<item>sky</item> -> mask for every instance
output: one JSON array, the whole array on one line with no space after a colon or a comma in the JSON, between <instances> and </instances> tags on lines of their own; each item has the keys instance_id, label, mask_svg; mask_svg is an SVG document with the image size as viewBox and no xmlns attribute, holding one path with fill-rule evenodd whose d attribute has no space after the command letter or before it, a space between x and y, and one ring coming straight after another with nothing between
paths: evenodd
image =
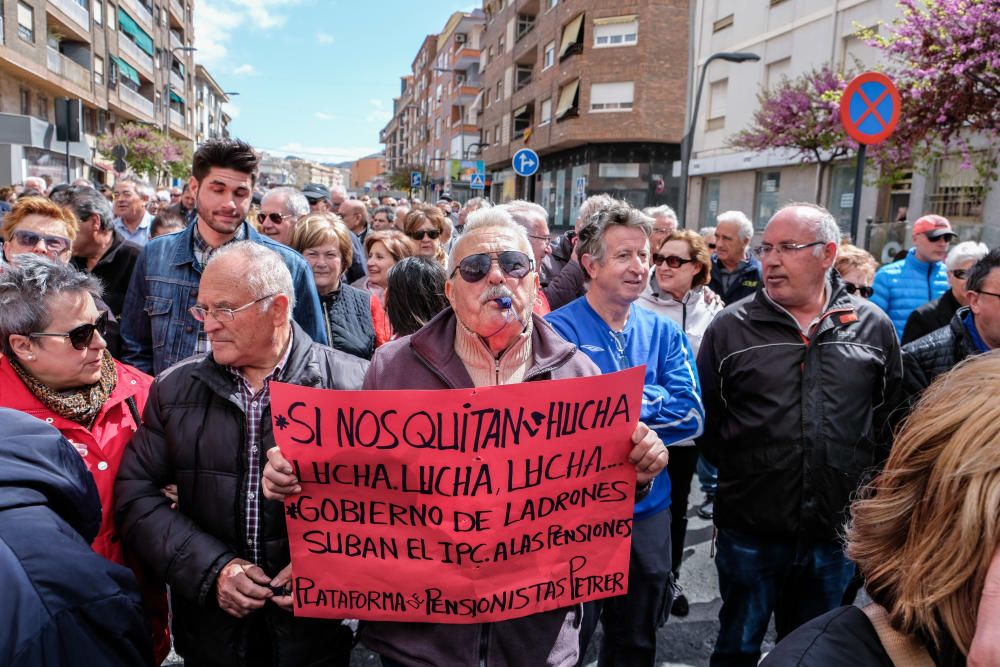
<instances>
[{"instance_id":1,"label":"sky","mask_svg":"<svg viewBox=\"0 0 1000 667\"><path fill-rule=\"evenodd\" d=\"M195 61L205 66L224 90L237 92L227 109L231 115L230 134L276 156L292 155L321 162L342 162L380 151L379 132L392 116L392 98L399 95L400 77L410 73L410 66L426 34L438 33L454 11L468 11L482 4L472 0L198 0L194 3Z\"/></svg>"}]
</instances>

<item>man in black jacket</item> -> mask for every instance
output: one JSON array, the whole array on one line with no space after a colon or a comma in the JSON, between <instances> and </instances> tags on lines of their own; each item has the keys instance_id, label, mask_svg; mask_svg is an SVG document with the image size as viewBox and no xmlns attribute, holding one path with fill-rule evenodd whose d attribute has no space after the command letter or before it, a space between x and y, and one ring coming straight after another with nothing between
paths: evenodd
<instances>
[{"instance_id":1,"label":"man in black jacket","mask_svg":"<svg viewBox=\"0 0 1000 667\"><path fill-rule=\"evenodd\" d=\"M95 483L76 449L55 428L19 411L0 408L0 588L4 600L0 607L0 663L6 667L80 664L144 667L152 663L152 648L137 583L131 571L96 554L90 546L101 524L101 507Z\"/></svg>"},{"instance_id":2,"label":"man in black jacket","mask_svg":"<svg viewBox=\"0 0 1000 667\"><path fill-rule=\"evenodd\" d=\"M748 251L754 232L753 225L744 213L737 211L726 211L718 216L715 230L716 250L712 257L711 278L708 288L721 297L724 303L728 305L755 293L758 288L761 276L761 262Z\"/></svg>"},{"instance_id":3,"label":"man in black jacket","mask_svg":"<svg viewBox=\"0 0 1000 667\"><path fill-rule=\"evenodd\" d=\"M906 322L901 341L903 346L948 325L957 311L968 304L966 280L969 269L989 252L989 248L983 243L968 241L956 245L949 252L945 261L948 282L950 289L941 296L919 307L911 313Z\"/></svg>"},{"instance_id":4,"label":"man in black jacket","mask_svg":"<svg viewBox=\"0 0 1000 667\"><path fill-rule=\"evenodd\" d=\"M965 281L968 306L958 310L947 325L908 344L903 347L904 378L903 387L908 406L913 404L936 377L948 371L964 359L1000 347L1000 249L994 249L970 268Z\"/></svg>"},{"instance_id":5,"label":"man in black jacket","mask_svg":"<svg viewBox=\"0 0 1000 667\"><path fill-rule=\"evenodd\" d=\"M260 477L266 450L274 446L269 407L271 380L311 387L360 390L367 362L315 343L291 319L295 296L290 274L278 253L253 242L236 242L216 251L205 267L192 315L202 321L211 343L211 354L192 357L164 371L152 385L142 425L123 458L116 486L118 523L123 540L171 586L175 647L190 666L257 665L347 665L351 644L350 630L336 622L292 617L291 570L288 539L281 503L259 498ZM177 484L177 509L159 491L169 484Z\"/></svg>"},{"instance_id":6,"label":"man in black jacket","mask_svg":"<svg viewBox=\"0 0 1000 667\"><path fill-rule=\"evenodd\" d=\"M710 664L756 666L761 644L773 611L779 639L806 621L838 606L854 571L838 538L852 494L888 453L888 419L901 378L901 359L895 331L887 316L869 301L849 295L832 269L841 232L829 211L811 204L791 204L779 210L769 222L757 252L762 257L764 289L726 308L707 329L698 360L706 416L704 436L699 442L706 457L720 469L714 518L718 531L716 562L723 601L719 635Z\"/></svg>"}]
</instances>

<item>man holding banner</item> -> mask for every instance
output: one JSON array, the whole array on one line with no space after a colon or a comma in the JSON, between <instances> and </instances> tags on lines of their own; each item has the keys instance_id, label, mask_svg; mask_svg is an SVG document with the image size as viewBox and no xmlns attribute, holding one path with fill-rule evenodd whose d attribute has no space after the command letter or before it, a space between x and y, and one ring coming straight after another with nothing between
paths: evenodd
<instances>
[{"instance_id":1,"label":"man holding banner","mask_svg":"<svg viewBox=\"0 0 1000 667\"><path fill-rule=\"evenodd\" d=\"M704 411L701 403L693 353L684 332L670 319L634 305L650 277L649 244L652 220L624 202L616 202L597 211L589 223L580 229L575 252L589 284L588 293L545 317L559 333L586 353L604 373L645 365L641 418L668 444L689 443L702 433ZM670 479L666 475L657 481L651 493L636 505L627 594L587 604L583 626L581 652L585 652L599 615L604 631L598 663L601 667L652 667L656 661L657 629L665 622L671 603Z\"/></svg>"},{"instance_id":2,"label":"man holding banner","mask_svg":"<svg viewBox=\"0 0 1000 667\"><path fill-rule=\"evenodd\" d=\"M449 257L451 274L445 288L451 306L414 335L387 344L376 352L363 387L370 390L451 390L477 388L468 394L470 406L483 393L492 404L493 386L598 376L598 367L532 312L539 284L526 232L505 212L494 208L475 212ZM361 639L380 655L385 667L541 665L567 667L577 664L581 605L568 600L593 599L594 595L554 595L548 602L527 607L528 615L490 613L484 622L456 619L443 622L369 622L362 628ZM648 494L653 478L665 468L668 454L657 434L641 423L622 433L631 443L627 458L635 473L637 487L623 486L630 494L623 497L628 511L634 499ZM491 568L501 550L492 548L465 579L476 590L488 591L514 567L533 572L550 572L559 551L541 549ZM263 483L265 497L276 499L302 493L289 501L288 511L305 501L303 469L285 459L293 453L270 450ZM443 582L453 575L451 559L448 566L436 565L429 576ZM606 471L622 470L625 459L624 451L598 467ZM549 451L547 474L572 452ZM540 407L552 398L541 385L530 397ZM532 582L532 599L537 591L558 588L556 580ZM627 564L627 541L619 537L611 540ZM502 450L491 446L475 455L472 460L486 459ZM354 587L354 572L341 572L344 588ZM472 510L479 499L463 497L460 509ZM509 487L493 496L501 499L520 497ZM631 516L624 515L622 538L631 534ZM609 589L621 590L625 583L620 571ZM512 543L514 549L532 551L532 541ZM412 458L436 456L437 452L415 450ZM392 604L392 590L379 599L383 607ZM407 392L393 392L399 406L406 402ZM535 431L545 427L544 415L538 411ZM406 599L406 603L423 609L427 601ZM495 593L472 602L496 601L501 595ZM339 449L335 455L341 461L353 452ZM600 513L604 507L599 500L588 512ZM380 565L386 579L394 576L390 568ZM410 618L404 604L396 618ZM522 505L514 519L527 519ZM412 516L407 507L401 507L398 516ZM381 612L368 617L393 618ZM424 496L408 502L418 506ZM398 492L398 482L386 488ZM293 579L300 581L299 564ZM442 543L447 553L451 543ZM496 524L501 517L489 517Z\"/></svg>"}]
</instances>

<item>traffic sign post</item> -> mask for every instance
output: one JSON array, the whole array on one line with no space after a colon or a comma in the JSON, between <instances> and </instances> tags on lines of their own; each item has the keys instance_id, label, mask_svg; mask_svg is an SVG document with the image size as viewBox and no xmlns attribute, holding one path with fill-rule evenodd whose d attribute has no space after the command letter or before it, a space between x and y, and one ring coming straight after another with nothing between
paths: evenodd
<instances>
[{"instance_id":1,"label":"traffic sign post","mask_svg":"<svg viewBox=\"0 0 1000 667\"><path fill-rule=\"evenodd\" d=\"M518 175L524 177L528 177L532 176L537 172L540 165L540 160L536 152L528 148L522 148L515 153L512 159L512 164L514 172Z\"/></svg>"},{"instance_id":2,"label":"traffic sign post","mask_svg":"<svg viewBox=\"0 0 1000 667\"><path fill-rule=\"evenodd\" d=\"M411 171L410 176L410 190L420 188L422 184L422 176L421 172L417 171Z\"/></svg>"},{"instance_id":3,"label":"traffic sign post","mask_svg":"<svg viewBox=\"0 0 1000 667\"><path fill-rule=\"evenodd\" d=\"M485 175L480 172L475 172L472 176L470 182L470 188L476 190L485 190Z\"/></svg>"},{"instance_id":4,"label":"traffic sign post","mask_svg":"<svg viewBox=\"0 0 1000 667\"><path fill-rule=\"evenodd\" d=\"M849 136L859 143L852 205L851 224L851 237L853 242L857 243L859 212L866 151L867 146L881 143L891 136L898 125L901 107L901 99L897 88L889 77L879 72L865 72L852 80L846 88L840 102L840 118L845 130Z\"/></svg>"}]
</instances>

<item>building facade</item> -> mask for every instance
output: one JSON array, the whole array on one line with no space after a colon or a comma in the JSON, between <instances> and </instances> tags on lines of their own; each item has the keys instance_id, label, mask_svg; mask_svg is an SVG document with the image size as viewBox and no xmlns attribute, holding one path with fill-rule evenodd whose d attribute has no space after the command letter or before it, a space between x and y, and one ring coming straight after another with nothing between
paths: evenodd
<instances>
[{"instance_id":1,"label":"building facade","mask_svg":"<svg viewBox=\"0 0 1000 667\"><path fill-rule=\"evenodd\" d=\"M552 227L573 225L582 200L594 192L607 192L639 206L677 203L679 180L672 173L672 164L678 160L683 129L687 75L689 3L670 0L488 0L484 4L486 20L480 65L484 90L479 109L482 151L493 201L527 198L542 204L550 213ZM541 159L538 172L530 178L515 176L511 164L514 153L525 146L536 151Z\"/></svg>"},{"instance_id":2,"label":"building facade","mask_svg":"<svg viewBox=\"0 0 1000 667\"><path fill-rule=\"evenodd\" d=\"M95 156L96 135L112 130L116 122L133 120L168 128L173 137L194 141L194 88L192 0L1 0L0 5L0 161L0 182L19 182L29 175L48 176L58 183L66 178L66 146L55 141L53 127L57 105L66 97L82 101L81 141L69 145L70 178L88 177L101 181L111 166Z\"/></svg>"},{"instance_id":3,"label":"building facade","mask_svg":"<svg viewBox=\"0 0 1000 667\"><path fill-rule=\"evenodd\" d=\"M349 190L356 193L363 193L375 187L377 178L385 174L386 170L386 162L384 153L376 153L361 158L352 163L350 170L350 185Z\"/></svg>"},{"instance_id":4,"label":"building facade","mask_svg":"<svg viewBox=\"0 0 1000 667\"><path fill-rule=\"evenodd\" d=\"M229 102L229 97L203 65L196 64L195 97L196 102L194 123L195 141L198 146L210 139L229 138L229 132L228 126L231 118L223 109L223 105Z\"/></svg>"},{"instance_id":5,"label":"building facade","mask_svg":"<svg viewBox=\"0 0 1000 667\"><path fill-rule=\"evenodd\" d=\"M758 62L733 63L717 60L709 64L693 135L686 225L691 228L712 225L718 212L733 209L744 210L760 231L778 206L791 201L815 201L818 184L822 192L820 202L836 216L844 233L849 232L853 203L855 157L834 163L820 184L818 165L778 151L757 152L741 151L728 146L730 136L751 124L759 91L779 84L784 77L792 78L828 64L837 71L853 74L884 65L882 53L857 37L859 27L873 28L900 15L894 0L698 0L694 4L692 81L697 81L710 55L721 52L751 52L761 57ZM907 224L924 213L938 213L952 220L963 238L977 238L993 244L1000 242L1000 192L976 188L976 170L961 170L961 155L913 171L910 177L892 186L864 185L861 196L858 241L884 262L910 242Z\"/></svg>"},{"instance_id":6,"label":"building facade","mask_svg":"<svg viewBox=\"0 0 1000 667\"><path fill-rule=\"evenodd\" d=\"M308 160L289 157L287 161L295 185L300 188L309 183L317 183L329 188L343 185L341 175L337 169Z\"/></svg>"}]
</instances>

